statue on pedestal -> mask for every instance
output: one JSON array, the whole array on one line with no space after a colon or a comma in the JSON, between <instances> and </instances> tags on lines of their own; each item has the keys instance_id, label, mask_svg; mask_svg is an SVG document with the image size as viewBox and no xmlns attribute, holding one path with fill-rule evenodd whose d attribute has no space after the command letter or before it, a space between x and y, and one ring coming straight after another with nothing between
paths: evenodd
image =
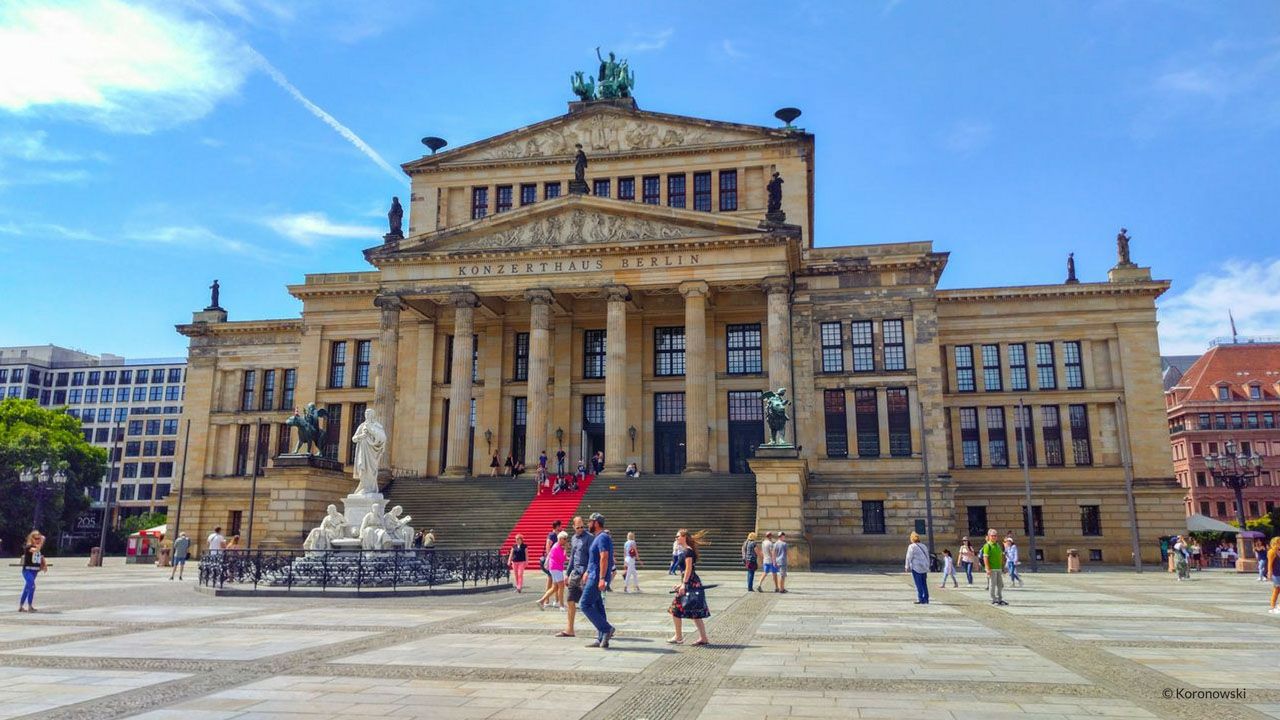
<instances>
[{"instance_id":1,"label":"statue on pedestal","mask_svg":"<svg viewBox=\"0 0 1280 720\"><path fill-rule=\"evenodd\" d=\"M320 420L328 416L327 410L322 408L318 409L314 402L307 404L303 410L295 410L295 414L286 420L286 425L298 430L298 442L292 454L300 454L305 444L308 456L315 454L313 446L319 443L323 437L323 431L320 426Z\"/></svg>"},{"instance_id":2,"label":"statue on pedestal","mask_svg":"<svg viewBox=\"0 0 1280 720\"><path fill-rule=\"evenodd\" d=\"M388 237L403 238L403 209L398 198L393 196L391 207L388 213L389 227Z\"/></svg>"},{"instance_id":3,"label":"statue on pedestal","mask_svg":"<svg viewBox=\"0 0 1280 720\"><path fill-rule=\"evenodd\" d=\"M780 388L775 391L766 391L762 393L761 398L765 405L766 421L771 433L771 439L764 445L783 446L789 445L785 439L785 433L786 425L789 420L786 410L787 406L791 404L790 400L785 399L786 388Z\"/></svg>"},{"instance_id":4,"label":"statue on pedestal","mask_svg":"<svg viewBox=\"0 0 1280 720\"><path fill-rule=\"evenodd\" d=\"M383 425L377 421L375 411L367 408L363 421L357 429L352 438L355 448L353 467L354 476L358 483L353 495L379 495L378 473L382 456L386 449L387 436Z\"/></svg>"},{"instance_id":5,"label":"statue on pedestal","mask_svg":"<svg viewBox=\"0 0 1280 720\"><path fill-rule=\"evenodd\" d=\"M583 195L588 194L589 190L588 186L585 180L585 174L588 164L588 160L582 145L580 143L575 144L576 152L574 160L574 178L569 184L569 193L574 194Z\"/></svg>"},{"instance_id":6,"label":"statue on pedestal","mask_svg":"<svg viewBox=\"0 0 1280 720\"><path fill-rule=\"evenodd\" d=\"M1130 239L1125 228L1121 228L1117 236L1117 248L1118 260L1117 265L1123 267L1130 267L1134 265L1131 260L1130 253Z\"/></svg>"},{"instance_id":7,"label":"statue on pedestal","mask_svg":"<svg viewBox=\"0 0 1280 720\"><path fill-rule=\"evenodd\" d=\"M1068 254L1067 265L1067 277L1065 281L1066 284L1078 284L1079 282L1076 275L1076 267L1074 259L1074 252Z\"/></svg>"},{"instance_id":8,"label":"statue on pedestal","mask_svg":"<svg viewBox=\"0 0 1280 720\"><path fill-rule=\"evenodd\" d=\"M215 279L209 289L211 290L211 298L209 306L204 309L206 310L222 310L219 304L220 296L220 285L219 280Z\"/></svg>"},{"instance_id":9,"label":"statue on pedestal","mask_svg":"<svg viewBox=\"0 0 1280 720\"><path fill-rule=\"evenodd\" d=\"M767 205L766 219L771 222L785 222L786 216L781 207L782 203L782 188L783 182L779 172L774 171L771 179L767 185L768 200Z\"/></svg>"}]
</instances>

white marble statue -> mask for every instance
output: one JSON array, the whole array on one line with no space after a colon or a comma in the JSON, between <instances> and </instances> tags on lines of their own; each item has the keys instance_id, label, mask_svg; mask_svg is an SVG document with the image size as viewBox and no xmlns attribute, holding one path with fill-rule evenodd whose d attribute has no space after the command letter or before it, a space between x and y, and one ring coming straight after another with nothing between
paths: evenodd
<instances>
[{"instance_id":1,"label":"white marble statue","mask_svg":"<svg viewBox=\"0 0 1280 720\"><path fill-rule=\"evenodd\" d=\"M371 509L362 520L359 531L359 538L361 542L361 548L365 550L378 550L390 547L390 538L384 525L385 521L385 515L383 511L383 504L379 502L374 504Z\"/></svg>"},{"instance_id":2,"label":"white marble statue","mask_svg":"<svg viewBox=\"0 0 1280 720\"><path fill-rule=\"evenodd\" d=\"M403 512L402 506L396 505L383 518L383 527L389 540L400 547L405 548L411 548L414 534L414 528L409 524L412 520L412 516L400 517Z\"/></svg>"},{"instance_id":3,"label":"white marble statue","mask_svg":"<svg viewBox=\"0 0 1280 720\"><path fill-rule=\"evenodd\" d=\"M352 440L355 445L354 476L358 483L353 495L379 495L378 474L381 458L386 449L387 438L384 426L377 421L375 411L368 408L365 412L365 418L354 433Z\"/></svg>"},{"instance_id":4,"label":"white marble statue","mask_svg":"<svg viewBox=\"0 0 1280 720\"><path fill-rule=\"evenodd\" d=\"M335 505L330 504L327 509L327 513L321 524L310 532L303 545L305 550L326 550L331 549L334 540L350 538L350 526L343 514L338 511Z\"/></svg>"}]
</instances>

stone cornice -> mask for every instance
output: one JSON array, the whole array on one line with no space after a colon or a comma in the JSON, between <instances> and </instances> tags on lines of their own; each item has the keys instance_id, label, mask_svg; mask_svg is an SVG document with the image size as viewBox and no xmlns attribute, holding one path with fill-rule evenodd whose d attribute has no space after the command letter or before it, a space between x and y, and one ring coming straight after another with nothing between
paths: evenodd
<instances>
[{"instance_id":1,"label":"stone cornice","mask_svg":"<svg viewBox=\"0 0 1280 720\"><path fill-rule=\"evenodd\" d=\"M396 264L451 263L462 260L506 258L538 258L587 251L595 255L622 255L680 250L686 251L704 249L709 250L757 245L768 245L786 242L789 238L779 235L737 235L619 245L604 244L594 245L555 245L532 248L483 248L461 251L406 251L381 258L377 262L386 265Z\"/></svg>"},{"instance_id":2,"label":"stone cornice","mask_svg":"<svg viewBox=\"0 0 1280 720\"><path fill-rule=\"evenodd\" d=\"M1168 280L1141 282L1115 283L1106 282L1052 285L1016 286L943 290L937 292L938 301L950 303L1004 300L1044 299L1075 297L1131 295L1157 298L1171 286Z\"/></svg>"},{"instance_id":3,"label":"stone cornice","mask_svg":"<svg viewBox=\"0 0 1280 720\"><path fill-rule=\"evenodd\" d=\"M204 337L212 335L257 334L276 332L302 332L302 319L271 319L269 320L241 321L218 323L197 323L179 324L175 326L179 333L188 337Z\"/></svg>"}]
</instances>

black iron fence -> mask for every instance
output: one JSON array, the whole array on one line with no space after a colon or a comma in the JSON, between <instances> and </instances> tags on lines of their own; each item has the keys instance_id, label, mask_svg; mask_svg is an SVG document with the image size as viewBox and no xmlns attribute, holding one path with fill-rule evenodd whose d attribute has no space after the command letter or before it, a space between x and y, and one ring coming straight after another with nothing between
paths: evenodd
<instances>
[{"instance_id":1,"label":"black iron fence","mask_svg":"<svg viewBox=\"0 0 1280 720\"><path fill-rule=\"evenodd\" d=\"M510 576L505 559L498 550L450 550L425 548L366 551L244 550L209 551L200 559L199 584L220 589L227 585L274 589L369 589L388 590L432 588L443 585L476 586L506 582Z\"/></svg>"}]
</instances>

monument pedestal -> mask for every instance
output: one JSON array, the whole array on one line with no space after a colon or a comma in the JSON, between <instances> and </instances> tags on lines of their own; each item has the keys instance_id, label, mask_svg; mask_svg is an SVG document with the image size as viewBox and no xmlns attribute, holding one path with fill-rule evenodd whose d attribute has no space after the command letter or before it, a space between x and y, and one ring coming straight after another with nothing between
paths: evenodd
<instances>
[{"instance_id":1,"label":"monument pedestal","mask_svg":"<svg viewBox=\"0 0 1280 720\"><path fill-rule=\"evenodd\" d=\"M265 539L254 544L262 548L294 549L300 546L309 531L323 519L327 506L351 488L352 481L343 471L340 463L321 457L302 454L283 454L277 456L258 481L259 492L267 496L266 509L260 516L265 527L256 524L255 535Z\"/></svg>"},{"instance_id":2,"label":"monument pedestal","mask_svg":"<svg viewBox=\"0 0 1280 720\"><path fill-rule=\"evenodd\" d=\"M376 506L381 510L385 510L386 500L380 492L375 494L352 494L345 496L342 500L345 518L352 527L358 529L365 516Z\"/></svg>"},{"instance_id":3,"label":"monument pedestal","mask_svg":"<svg viewBox=\"0 0 1280 720\"><path fill-rule=\"evenodd\" d=\"M807 462L793 446L759 446L748 463L756 478L757 505L756 531L762 535L766 532L786 532L789 547L788 568L798 570L810 570L811 551L804 530L804 499L808 473Z\"/></svg>"}]
</instances>

